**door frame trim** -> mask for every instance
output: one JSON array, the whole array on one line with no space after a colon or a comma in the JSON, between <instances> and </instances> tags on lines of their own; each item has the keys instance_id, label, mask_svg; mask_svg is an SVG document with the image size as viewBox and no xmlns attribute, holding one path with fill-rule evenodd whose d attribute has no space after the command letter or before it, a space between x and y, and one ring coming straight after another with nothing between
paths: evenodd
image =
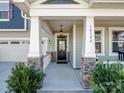
<instances>
[{"instance_id":1,"label":"door frame trim","mask_svg":"<svg viewBox=\"0 0 124 93\"><path fill-rule=\"evenodd\" d=\"M66 60L67 62L69 60L68 56L69 57L68 53L69 51L69 33L63 33L63 35L67 36L67 46L66 44L67 50L66 49L67 60ZM58 41L57 43L57 36L61 35L59 34L61 33L55 33L55 50L57 55L56 56L56 61L58 61L58 57L57 48ZM64 59L64 61L65 61L65 60Z\"/></svg>"}]
</instances>

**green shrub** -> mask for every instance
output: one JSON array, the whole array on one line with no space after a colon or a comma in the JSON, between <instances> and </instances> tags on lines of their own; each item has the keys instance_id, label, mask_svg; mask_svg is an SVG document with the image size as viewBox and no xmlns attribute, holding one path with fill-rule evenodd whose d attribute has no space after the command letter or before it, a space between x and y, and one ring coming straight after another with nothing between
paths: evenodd
<instances>
[{"instance_id":1,"label":"green shrub","mask_svg":"<svg viewBox=\"0 0 124 93\"><path fill-rule=\"evenodd\" d=\"M95 68L92 72L93 81L92 85L94 90L94 93L124 93L124 73L123 68L121 64L106 64L100 63L98 64L97 64Z\"/></svg>"},{"instance_id":2,"label":"green shrub","mask_svg":"<svg viewBox=\"0 0 124 93\"><path fill-rule=\"evenodd\" d=\"M25 66L24 63L17 63L15 67L16 68L12 68L12 72L10 76L9 75L9 80L6 81L8 85L8 89L6 93L36 93L37 89L40 89L42 86L43 79L44 77L44 73L42 72L33 65L31 66Z\"/></svg>"}]
</instances>

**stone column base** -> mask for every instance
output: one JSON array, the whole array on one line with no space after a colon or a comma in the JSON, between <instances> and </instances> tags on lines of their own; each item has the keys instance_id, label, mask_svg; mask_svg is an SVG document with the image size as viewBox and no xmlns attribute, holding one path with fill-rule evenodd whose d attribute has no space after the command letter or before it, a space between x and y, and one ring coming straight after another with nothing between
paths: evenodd
<instances>
[{"instance_id":1,"label":"stone column base","mask_svg":"<svg viewBox=\"0 0 124 93\"><path fill-rule=\"evenodd\" d=\"M90 87L92 80L91 76L91 72L95 67L96 62L96 58L81 58L81 69L80 73L81 79L81 83L84 88L90 88Z\"/></svg>"},{"instance_id":2,"label":"stone column base","mask_svg":"<svg viewBox=\"0 0 124 93\"><path fill-rule=\"evenodd\" d=\"M34 57L36 58L32 57L28 57L28 65L32 65L32 64L36 65L36 67L42 71L43 71L43 57Z\"/></svg>"}]
</instances>

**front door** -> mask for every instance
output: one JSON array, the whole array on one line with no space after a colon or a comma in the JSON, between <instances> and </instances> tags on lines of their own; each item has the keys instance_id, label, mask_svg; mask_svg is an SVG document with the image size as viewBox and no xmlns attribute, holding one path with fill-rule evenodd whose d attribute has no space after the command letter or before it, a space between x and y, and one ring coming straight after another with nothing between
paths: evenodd
<instances>
[{"instance_id":1,"label":"front door","mask_svg":"<svg viewBox=\"0 0 124 93\"><path fill-rule=\"evenodd\" d=\"M57 39L57 62L62 62L60 63L67 62L67 53L66 55L67 47L66 49L67 44L66 46L67 41L67 37L65 36L60 36L62 37L58 36Z\"/></svg>"}]
</instances>

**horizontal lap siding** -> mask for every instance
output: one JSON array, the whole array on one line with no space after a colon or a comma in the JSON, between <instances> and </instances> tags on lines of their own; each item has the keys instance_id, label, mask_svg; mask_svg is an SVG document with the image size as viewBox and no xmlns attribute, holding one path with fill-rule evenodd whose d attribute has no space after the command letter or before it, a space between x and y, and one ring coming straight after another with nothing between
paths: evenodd
<instances>
[{"instance_id":1,"label":"horizontal lap siding","mask_svg":"<svg viewBox=\"0 0 124 93\"><path fill-rule=\"evenodd\" d=\"M9 20L11 21L0 21L0 29L24 29L24 20L21 16L21 10L19 10L14 4L13 7L13 18Z\"/></svg>"}]
</instances>

